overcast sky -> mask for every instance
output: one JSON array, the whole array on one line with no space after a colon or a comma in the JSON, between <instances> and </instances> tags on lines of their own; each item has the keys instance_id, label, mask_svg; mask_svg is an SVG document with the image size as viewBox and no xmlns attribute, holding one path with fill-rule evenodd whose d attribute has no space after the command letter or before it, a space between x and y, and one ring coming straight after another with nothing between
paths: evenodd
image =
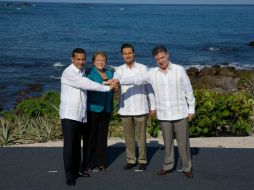
<instances>
[{"instance_id":1,"label":"overcast sky","mask_svg":"<svg viewBox=\"0 0 254 190\"><path fill-rule=\"evenodd\" d=\"M73 2L92 3L134 3L147 4L145 3L152 4L254 4L254 0L13 0L16 1L35 2ZM2 0L0 0L0 1L4 1ZM9 0L4 0L7 1Z\"/></svg>"}]
</instances>

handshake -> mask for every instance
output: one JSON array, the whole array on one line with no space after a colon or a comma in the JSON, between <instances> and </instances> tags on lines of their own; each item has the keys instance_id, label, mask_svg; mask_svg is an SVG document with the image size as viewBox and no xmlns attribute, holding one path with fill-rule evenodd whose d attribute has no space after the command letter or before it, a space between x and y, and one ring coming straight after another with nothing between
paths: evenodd
<instances>
[{"instance_id":1,"label":"handshake","mask_svg":"<svg viewBox=\"0 0 254 190\"><path fill-rule=\"evenodd\" d=\"M109 86L111 90L114 89L118 89L119 84L119 80L115 79L109 79L111 80L104 81L103 84L105 85L109 85Z\"/></svg>"}]
</instances>

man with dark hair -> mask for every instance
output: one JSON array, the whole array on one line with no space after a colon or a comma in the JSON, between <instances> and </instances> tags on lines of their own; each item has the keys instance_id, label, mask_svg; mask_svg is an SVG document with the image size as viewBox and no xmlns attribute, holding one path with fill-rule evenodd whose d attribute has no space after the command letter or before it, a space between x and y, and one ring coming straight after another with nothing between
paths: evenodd
<instances>
[{"instance_id":1,"label":"man with dark hair","mask_svg":"<svg viewBox=\"0 0 254 190\"><path fill-rule=\"evenodd\" d=\"M160 124L163 136L165 147L165 158L163 168L157 172L157 175L164 175L173 171L174 165L174 132L177 141L178 149L182 165L182 170L185 176L192 178L193 177L191 159L188 126L188 119L189 121L193 118L195 111L195 99L190 81L183 67L170 62L169 58L169 54L165 46L160 45L153 48L153 55L158 67L152 69L146 74L141 77L134 76L130 78L119 77L118 79L121 85L134 84L138 85L143 84L150 83L154 91L156 102L156 114Z\"/></svg>"},{"instance_id":2,"label":"man with dark hair","mask_svg":"<svg viewBox=\"0 0 254 190\"><path fill-rule=\"evenodd\" d=\"M121 53L123 53L123 49L130 48L134 54L135 52L133 45L128 43L124 43L123 45L122 43L121 49Z\"/></svg>"},{"instance_id":3,"label":"man with dark hair","mask_svg":"<svg viewBox=\"0 0 254 190\"><path fill-rule=\"evenodd\" d=\"M165 46L163 45L159 45L155 47L152 52L153 57L154 57L160 53L161 52L163 52L168 53L168 52Z\"/></svg>"},{"instance_id":4,"label":"man with dark hair","mask_svg":"<svg viewBox=\"0 0 254 190\"><path fill-rule=\"evenodd\" d=\"M100 91L104 92L109 91L117 85L113 83L109 86L105 86L98 83L92 81L87 78L82 76L84 72L83 68L85 64L86 60L86 51L80 48L75 48L72 53L72 63L63 71L61 79L61 92L60 115L61 121L63 134L64 138L64 144L63 153L64 165L66 180L67 185L75 185L77 179L79 175L79 170L81 159L81 131L84 126L86 122L87 118L86 112L87 90ZM80 175L83 176L88 177L91 176L87 173L81 172Z\"/></svg>"},{"instance_id":5,"label":"man with dark hair","mask_svg":"<svg viewBox=\"0 0 254 190\"><path fill-rule=\"evenodd\" d=\"M134 167L138 161L140 170L146 170L147 165L146 146L146 131L148 112L154 112L155 108L154 94L150 85L148 84L136 85L121 85L119 91L119 97L118 112L121 116L123 131L124 141L125 139L126 151L127 163L124 167L125 170L128 170ZM125 63L121 66L116 69L114 76L115 78L122 77L142 76L143 74L147 73L147 68L145 65L138 63L134 60L134 47L130 44L126 43L121 46L122 57ZM137 139L139 154L137 161L135 154L135 143Z\"/></svg>"}]
</instances>

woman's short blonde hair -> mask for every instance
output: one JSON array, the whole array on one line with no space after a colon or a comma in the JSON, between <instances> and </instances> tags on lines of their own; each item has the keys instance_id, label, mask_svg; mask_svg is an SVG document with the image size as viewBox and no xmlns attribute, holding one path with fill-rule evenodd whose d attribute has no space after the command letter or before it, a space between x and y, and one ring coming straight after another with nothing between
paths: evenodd
<instances>
[{"instance_id":1,"label":"woman's short blonde hair","mask_svg":"<svg viewBox=\"0 0 254 190\"><path fill-rule=\"evenodd\" d=\"M97 56L99 56L99 55L105 58L106 63L107 61L107 57L105 53L106 52L99 51L95 53L94 53L92 58L92 62L94 62Z\"/></svg>"}]
</instances>

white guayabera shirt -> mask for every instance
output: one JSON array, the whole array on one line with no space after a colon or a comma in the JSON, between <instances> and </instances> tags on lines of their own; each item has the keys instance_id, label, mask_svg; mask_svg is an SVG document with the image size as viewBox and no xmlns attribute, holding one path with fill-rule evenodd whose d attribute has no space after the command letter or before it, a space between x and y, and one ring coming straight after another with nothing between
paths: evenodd
<instances>
[{"instance_id":1,"label":"white guayabera shirt","mask_svg":"<svg viewBox=\"0 0 254 190\"><path fill-rule=\"evenodd\" d=\"M63 72L61 79L61 96L60 111L60 115L61 119L69 119L81 122L86 122L87 120L87 90L100 91L104 92L109 91L110 91L110 87L109 86L105 86L98 83L92 81L85 77L82 77L84 70L83 72L75 66L72 64L66 68Z\"/></svg>"},{"instance_id":2,"label":"white guayabera shirt","mask_svg":"<svg viewBox=\"0 0 254 190\"><path fill-rule=\"evenodd\" d=\"M184 67L171 63L170 64L167 72L162 72L160 68L158 67L152 69L146 74L141 77L133 77L129 78L119 77L120 84L131 85L135 84L137 85L149 83L151 84L154 91L156 102L156 114L158 120L175 120L182 119L188 117L189 112L195 114L195 99L193 95L193 90L188 76L185 71Z\"/></svg>"},{"instance_id":3,"label":"white guayabera shirt","mask_svg":"<svg viewBox=\"0 0 254 190\"><path fill-rule=\"evenodd\" d=\"M151 110L155 110L155 99L154 94L152 88L150 84L130 85L124 85L124 84L120 86L120 92L118 108L119 108L118 113L121 115L132 116L143 115L149 113L149 109ZM119 79L122 77L126 78L128 77L133 78L140 77L148 73L147 68L145 65L135 62L131 68L130 68L125 64L117 68L116 69L115 73L113 78Z\"/></svg>"}]
</instances>

